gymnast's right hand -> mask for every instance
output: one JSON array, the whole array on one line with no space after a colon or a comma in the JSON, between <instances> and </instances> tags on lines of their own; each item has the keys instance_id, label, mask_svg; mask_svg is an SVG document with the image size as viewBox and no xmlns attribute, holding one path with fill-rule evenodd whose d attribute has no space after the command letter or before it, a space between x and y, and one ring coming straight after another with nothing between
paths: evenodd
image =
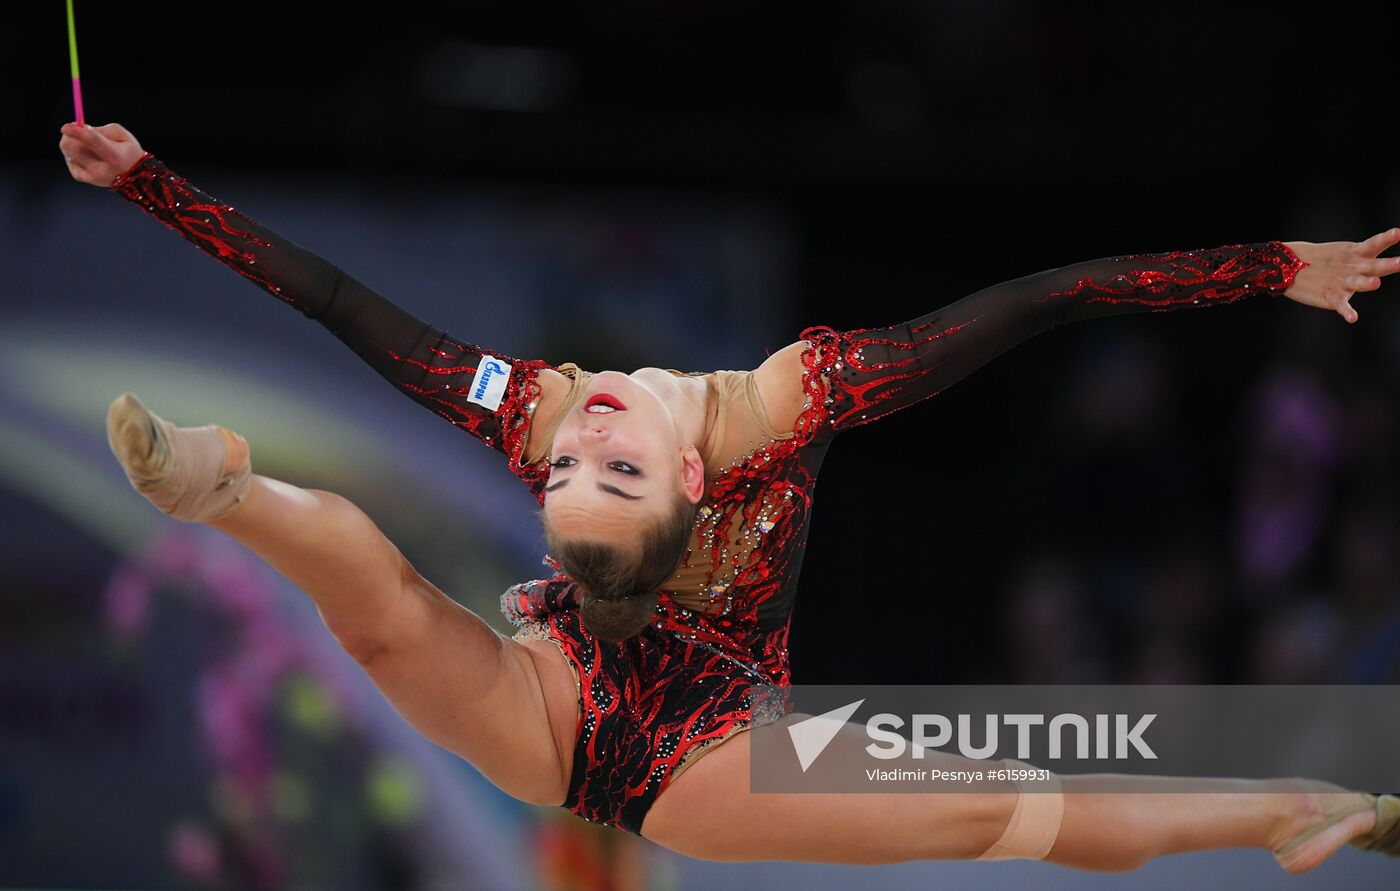
<instances>
[{"instance_id":1,"label":"gymnast's right hand","mask_svg":"<svg viewBox=\"0 0 1400 891\"><path fill-rule=\"evenodd\" d=\"M62 126L59 146L72 177L79 182L109 188L117 176L131 169L142 158L144 151L134 136L119 124L113 123L92 127L70 122Z\"/></svg>"}]
</instances>

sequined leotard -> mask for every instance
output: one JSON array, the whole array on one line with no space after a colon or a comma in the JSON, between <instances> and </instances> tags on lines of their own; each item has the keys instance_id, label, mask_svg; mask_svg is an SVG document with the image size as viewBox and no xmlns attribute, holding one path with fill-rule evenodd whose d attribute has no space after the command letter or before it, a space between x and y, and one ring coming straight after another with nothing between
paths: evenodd
<instances>
[{"instance_id":1,"label":"sequined leotard","mask_svg":"<svg viewBox=\"0 0 1400 891\"><path fill-rule=\"evenodd\" d=\"M524 636L549 638L565 654L579 683L579 716L570 789L564 807L586 819L639 833L650 803L706 746L783 713L782 689L790 683L787 638L819 466L836 432L872 421L933 395L1034 334L1080 318L1231 303L1258 292L1282 292L1305 265L1280 241L1203 250L1113 257L1067 266L992 286L902 325L845 331L816 326L803 331L801 386L807 400L789 436L764 442L710 478L695 531L679 575L703 575L702 599L662 590L651 626L622 644L602 644L583 628L577 613L577 585L564 574L517 584L502 595L502 610ZM506 456L509 468L541 499L549 467L534 448L528 460L524 448L539 398L542 369L568 367L509 357L449 335L413 317L344 272L202 192L148 154L111 187L224 264L330 329L373 368L411 398ZM489 409L480 402L482 357L490 355L511 367L497 405Z\"/></svg>"}]
</instances>

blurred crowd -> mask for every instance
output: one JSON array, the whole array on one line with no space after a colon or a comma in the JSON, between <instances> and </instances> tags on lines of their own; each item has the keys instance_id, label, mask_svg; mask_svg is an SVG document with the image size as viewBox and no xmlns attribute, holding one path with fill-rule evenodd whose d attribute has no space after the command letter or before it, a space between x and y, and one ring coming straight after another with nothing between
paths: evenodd
<instances>
[{"instance_id":1,"label":"blurred crowd","mask_svg":"<svg viewBox=\"0 0 1400 891\"><path fill-rule=\"evenodd\" d=\"M1337 316L1284 310L1281 320L1252 316L1273 328L1260 356L1242 362L1213 349L1200 357L1189 345L1105 332L1077 357L1054 409L1055 469L1066 505L1074 504L1075 532L1027 550L1007 586L1002 607L1011 619L1002 651L1020 683L1124 683L1379 684L1400 682L1400 492L1397 488L1396 356L1387 330L1349 329ZM1216 385L1228 378L1239 394L1236 411L1212 416L1190 411L1194 387ZM1203 361L1211 366L1199 375L1183 374L1183 367Z\"/></svg>"},{"instance_id":2,"label":"blurred crowd","mask_svg":"<svg viewBox=\"0 0 1400 891\"><path fill-rule=\"evenodd\" d=\"M1104 10L1019 0L1010 3L573 5L534 10L499 3L333 15L311 3L224 17L212 38L190 42L184 4L79 4L92 122L121 121L183 174L439 325L507 352L592 368L743 368L812 324L852 327L896 323L1005 278L1122 249L1182 249L1264 237L1363 238L1400 208L1389 145L1379 137L1393 30L1321 13L1303 21L1242 1L1193 12L1123 4ZM218 534L165 521L128 488L102 438L106 401L130 388L182 423L223 422L249 435L258 471L351 496L441 588L506 631L495 604L505 585L541 571L542 538L526 496L487 452L408 405L323 333L113 198L70 182L53 145L71 112L61 4L28 4L0 35L0 221L7 296L0 304L0 772L0 886L651 889L690 887L681 857L554 809L521 806L409 728L335 644L297 590ZM1400 316L1395 282L1358 302L1359 326L1321 310L1251 305L1088 323L1041 336L927 404L850 436L827 459L791 641L797 683L1400 683ZM811 887L878 886L882 872L829 869ZM725 887L771 887L781 867L725 873ZM1043 871L1043 887L1083 887L1081 875Z\"/></svg>"}]
</instances>

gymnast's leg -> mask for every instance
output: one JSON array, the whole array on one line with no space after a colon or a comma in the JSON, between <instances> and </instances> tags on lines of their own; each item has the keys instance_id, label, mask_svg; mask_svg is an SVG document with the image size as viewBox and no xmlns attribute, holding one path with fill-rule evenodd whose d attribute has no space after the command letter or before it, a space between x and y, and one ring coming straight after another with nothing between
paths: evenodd
<instances>
[{"instance_id":1,"label":"gymnast's leg","mask_svg":"<svg viewBox=\"0 0 1400 891\"><path fill-rule=\"evenodd\" d=\"M539 651L502 636L420 576L364 513L345 498L252 474L246 441L222 427L178 428L148 412L134 397L125 394L112 403L108 418L109 440L133 485L161 509L181 519L205 522L243 543L312 597L327 627L402 716L426 738L462 756L506 792L531 803L557 805L565 798L572 750L560 751L547 699L554 702L555 721L572 741L577 713L575 684L560 652L547 642Z\"/></svg>"},{"instance_id":2,"label":"gymnast's leg","mask_svg":"<svg viewBox=\"0 0 1400 891\"><path fill-rule=\"evenodd\" d=\"M1088 870L1131 870L1160 855L1227 847L1258 847L1276 852L1303 833L1337 815L1350 814L1278 858L1285 868L1296 873L1316 866L1351 839L1373 830L1377 810L1364 796L1327 784L1298 780L1296 792L1265 792L1256 781L1219 780L1219 793L1177 792L1185 782L1200 787L1200 780L1151 778L1160 792L1075 793L1074 787L1090 778L1059 777L1063 795L1057 802L1050 792L1022 792L1010 781L982 792L888 793L790 793L750 792L750 732L740 732L695 761L660 794L645 818L641 834L680 853L709 860L786 860L875 865L919 859L1001 859L1027 857ZM821 757L847 756L854 765L869 741L862 727L847 724ZM956 770L986 769L987 764L937 752L886 767Z\"/></svg>"}]
</instances>

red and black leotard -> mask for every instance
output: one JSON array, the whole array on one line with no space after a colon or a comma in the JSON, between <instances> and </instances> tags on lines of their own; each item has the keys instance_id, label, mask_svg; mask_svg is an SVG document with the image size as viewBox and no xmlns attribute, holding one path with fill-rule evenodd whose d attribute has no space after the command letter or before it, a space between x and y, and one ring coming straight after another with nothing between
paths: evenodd
<instances>
[{"instance_id":1,"label":"red and black leotard","mask_svg":"<svg viewBox=\"0 0 1400 891\"><path fill-rule=\"evenodd\" d=\"M790 683L787 641L818 469L834 434L925 400L1027 338L1065 322L1110 315L1232 303L1258 292L1282 292L1304 265L1283 243L1272 242L1204 250L1113 257L1066 266L992 286L902 325L859 330L805 329L802 383L807 399L791 438L768 441L710 480L687 561L708 560L712 609L695 609L661 592L655 618L644 632L620 644L601 644L582 627L577 614L577 584L563 574L514 586L502 595L502 610L524 635L549 638L563 651L579 682L580 715L567 808L583 818L639 833L649 806L677 773L706 746L784 712L781 689ZM148 154L113 183L113 189L237 272L327 327L400 391L506 456L510 468L542 500L548 464L521 462L546 362L515 359L460 340L415 318L344 272L202 192ZM485 354L510 363L510 374L498 406L491 411L470 398Z\"/></svg>"}]
</instances>

